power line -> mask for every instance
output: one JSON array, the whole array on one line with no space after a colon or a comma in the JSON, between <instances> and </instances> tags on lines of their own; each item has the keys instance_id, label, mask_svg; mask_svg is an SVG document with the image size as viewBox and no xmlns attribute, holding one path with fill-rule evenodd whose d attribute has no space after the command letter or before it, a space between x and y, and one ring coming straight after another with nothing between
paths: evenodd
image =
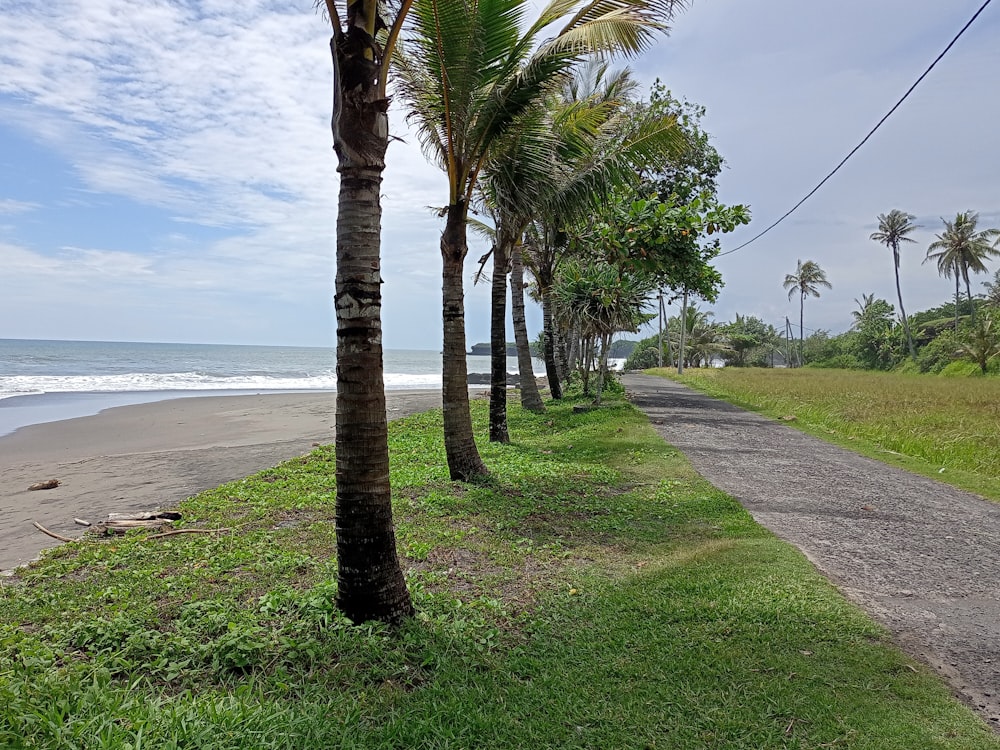
<instances>
[{"instance_id":1,"label":"power line","mask_svg":"<svg viewBox=\"0 0 1000 750\"><path fill-rule=\"evenodd\" d=\"M762 237L782 222L802 205L842 168L845 164L872 136L903 103L948 52L975 21L993 0L986 0L983 4L955 36L947 46L912 85L893 107L889 110L859 144L852 149L829 174L825 177L807 194L788 211L777 220L761 232L746 242L731 250L721 253L716 258L734 253Z\"/></svg>"}]
</instances>

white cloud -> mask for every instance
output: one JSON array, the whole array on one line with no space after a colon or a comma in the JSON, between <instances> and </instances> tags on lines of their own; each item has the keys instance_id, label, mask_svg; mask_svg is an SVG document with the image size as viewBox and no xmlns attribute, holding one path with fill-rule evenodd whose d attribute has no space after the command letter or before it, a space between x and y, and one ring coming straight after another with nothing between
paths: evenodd
<instances>
[{"instance_id":1,"label":"white cloud","mask_svg":"<svg viewBox=\"0 0 1000 750\"><path fill-rule=\"evenodd\" d=\"M246 3L101 0L16 0L0 9L0 119L70 163L84 190L67 199L68 184L45 208L15 191L0 199L6 245L1 245L5 270L1 320L33 320L23 334L57 336L69 322L98 336L222 340L238 336L281 342L281 330L329 343L338 179L329 126L331 91L328 22L309 8L256 0ZM844 156L935 56L979 3L846 0L834 9L790 0L753 5L735 0L697 2L675 20L672 36L634 64L647 83L659 75L673 91L709 107L705 125L730 165L720 180L723 200L750 203L756 222L725 241L731 249L788 209ZM747 312L776 323L798 312L787 301L780 282L798 258L814 258L827 270L835 288L807 306L807 325L840 330L849 325L854 298L871 291L894 301L891 265L883 250L868 240L876 215L896 206L920 216L919 244L904 258L903 283L909 311L947 300L949 285L919 261L944 217L965 209L981 210L983 224L1000 224L995 172L1000 156L993 131L1000 115L993 92L1000 68L995 40L999 13L988 12L889 122L832 181L785 223L757 243L718 262L728 284L715 308L720 321ZM424 159L395 106L391 131L407 141L391 143L383 188L383 273L387 345L437 348L440 337L440 220L425 208L446 202L446 180ZM29 220L71 202L81 211L108 193L159 209L178 224L142 247L125 245L111 225L103 241L59 241L70 249L25 243ZM487 290L466 285L470 340L488 338Z\"/></svg>"},{"instance_id":2,"label":"white cloud","mask_svg":"<svg viewBox=\"0 0 1000 750\"><path fill-rule=\"evenodd\" d=\"M34 203L9 199L0 199L0 215L14 215L26 213L34 210L38 208L38 204Z\"/></svg>"}]
</instances>

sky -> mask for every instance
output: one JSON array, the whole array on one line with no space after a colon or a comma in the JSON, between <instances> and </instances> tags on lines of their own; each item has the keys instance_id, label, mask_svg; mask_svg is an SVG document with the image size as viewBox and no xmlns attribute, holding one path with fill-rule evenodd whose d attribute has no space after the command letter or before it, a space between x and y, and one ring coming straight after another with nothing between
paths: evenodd
<instances>
[{"instance_id":1,"label":"sky","mask_svg":"<svg viewBox=\"0 0 1000 750\"><path fill-rule=\"evenodd\" d=\"M307 2L189 0L6 0L0 8L0 338L24 338L327 346L334 342L332 295L338 181L330 131L331 81L328 21ZM697 0L673 20L671 32L630 66L646 87L659 77L675 95L706 106L704 126L728 164L719 181L722 202L749 204L755 220L723 240L724 252L752 238L801 199L868 133L982 4L981 0L843 0L836 2ZM833 287L805 304L806 330L846 331L861 295L873 293L896 304L891 252L869 239L879 215L896 207L917 216L916 243L904 246L900 280L908 314L948 302L954 286L921 260L945 219L965 210L979 211L981 227L1000 227L1000 4L992 4L880 131L814 196L762 239L716 262L726 285L712 309L718 322L752 314L782 329L787 317L798 322L798 299L789 301L781 283L799 259L820 263ZM447 202L443 173L427 163L397 106L383 187L383 329L386 348L441 349L439 219L431 208ZM468 344L489 340L489 289L470 283L483 242L472 238L465 284ZM540 313L528 313L532 336L540 326Z\"/></svg>"}]
</instances>

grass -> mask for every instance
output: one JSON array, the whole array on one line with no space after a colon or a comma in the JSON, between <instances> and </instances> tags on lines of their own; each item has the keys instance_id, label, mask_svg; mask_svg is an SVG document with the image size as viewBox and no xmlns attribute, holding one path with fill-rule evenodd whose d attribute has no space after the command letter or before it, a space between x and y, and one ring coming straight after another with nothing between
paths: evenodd
<instances>
[{"instance_id":1,"label":"grass","mask_svg":"<svg viewBox=\"0 0 1000 750\"><path fill-rule=\"evenodd\" d=\"M1000 502L1000 378L956 378L906 374L838 370L800 369L725 368L687 371L681 379L661 369L648 372L675 378L706 393L775 418L796 417L788 424L863 454L951 484Z\"/></svg>"},{"instance_id":2,"label":"grass","mask_svg":"<svg viewBox=\"0 0 1000 750\"><path fill-rule=\"evenodd\" d=\"M710 486L627 405L620 403L575 415L570 404L554 406L542 417L511 409L511 446L481 445L494 478L479 486L448 481L440 438L440 413L416 416L391 425L392 470L399 543L418 615L399 630L348 624L334 609L333 453L330 447L190 499L181 505L186 525L235 528L235 533L146 539L143 534L65 545L3 583L0 592L0 747L9 748L594 748L901 748L999 749L1000 740L931 674L891 647L884 632L841 597L798 553L760 528L734 500ZM485 404L474 404L477 432L485 432Z\"/></svg>"}]
</instances>

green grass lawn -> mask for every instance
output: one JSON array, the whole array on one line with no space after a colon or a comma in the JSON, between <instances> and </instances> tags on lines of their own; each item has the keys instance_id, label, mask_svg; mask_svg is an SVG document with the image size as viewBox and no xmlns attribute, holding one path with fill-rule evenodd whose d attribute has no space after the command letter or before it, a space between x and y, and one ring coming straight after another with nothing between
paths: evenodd
<instances>
[{"instance_id":1,"label":"green grass lawn","mask_svg":"<svg viewBox=\"0 0 1000 750\"><path fill-rule=\"evenodd\" d=\"M805 368L797 369L725 368L686 371L682 378L665 369L648 372L676 379L709 394L775 418L795 417L791 425L864 454L940 480L1000 502L1000 378L952 378L924 375Z\"/></svg>"},{"instance_id":2,"label":"green grass lawn","mask_svg":"<svg viewBox=\"0 0 1000 750\"><path fill-rule=\"evenodd\" d=\"M841 597L796 551L760 528L736 502L698 477L678 453L662 442L638 412L622 402L577 415L567 403L539 416L511 408L511 446L481 445L494 478L479 486L448 481L437 412L391 424L393 479L399 544L418 615L399 630L349 624L334 610L333 452L328 448L187 500L181 507L187 525L234 531L147 539L141 531L123 538L85 541L54 550L0 587L0 747L7 748L559 748L799 748L1000 749L1000 740L926 669L894 650L881 629ZM477 434L485 434L486 404L474 404Z\"/></svg>"}]
</instances>

